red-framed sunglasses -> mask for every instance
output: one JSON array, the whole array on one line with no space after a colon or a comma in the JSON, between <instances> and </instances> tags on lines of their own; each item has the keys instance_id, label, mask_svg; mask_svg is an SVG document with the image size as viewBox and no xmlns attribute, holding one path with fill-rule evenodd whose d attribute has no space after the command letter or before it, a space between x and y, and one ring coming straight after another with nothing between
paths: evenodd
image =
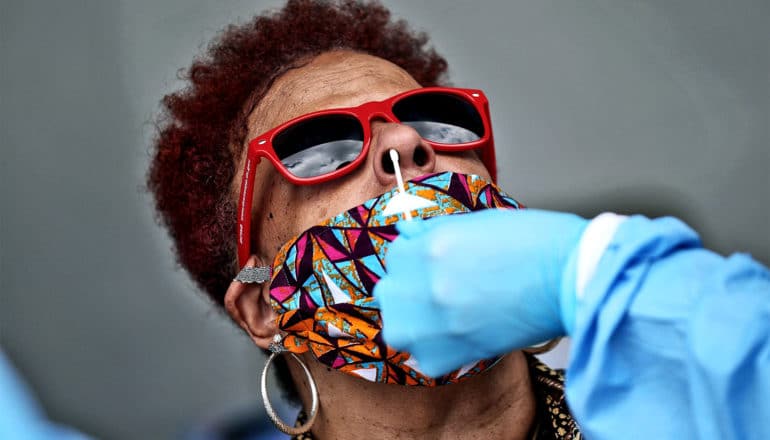
<instances>
[{"instance_id":1,"label":"red-framed sunglasses","mask_svg":"<svg viewBox=\"0 0 770 440\"><path fill-rule=\"evenodd\" d=\"M488 101L482 90L441 87L429 87L407 91L381 101L368 102L356 107L324 110L299 116L264 133L249 142L242 178L237 218L238 265L243 266L250 255L251 210L255 171L261 157L266 157L282 175L293 184L308 185L326 182L348 174L362 163L368 154L371 138L371 122L375 119L411 126L433 150L447 152L479 149L482 161L496 181L496 164Z\"/></svg>"}]
</instances>

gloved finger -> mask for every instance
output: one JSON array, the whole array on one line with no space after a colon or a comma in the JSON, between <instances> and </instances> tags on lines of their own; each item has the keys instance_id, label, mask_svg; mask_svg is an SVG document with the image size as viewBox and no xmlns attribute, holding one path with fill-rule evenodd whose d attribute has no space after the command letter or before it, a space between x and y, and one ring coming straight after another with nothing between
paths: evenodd
<instances>
[{"instance_id":1,"label":"gloved finger","mask_svg":"<svg viewBox=\"0 0 770 440\"><path fill-rule=\"evenodd\" d=\"M489 324L489 306L485 304L470 304L469 306L461 307L446 307L443 314L445 331L449 334L463 337L474 334L483 334Z\"/></svg>"},{"instance_id":2,"label":"gloved finger","mask_svg":"<svg viewBox=\"0 0 770 440\"><path fill-rule=\"evenodd\" d=\"M426 338L442 337L445 332L442 316L427 304L420 302L401 301L400 303L387 305L381 309L381 314L383 326L382 335L385 342L394 348L401 350L410 351L413 346Z\"/></svg>"},{"instance_id":3,"label":"gloved finger","mask_svg":"<svg viewBox=\"0 0 770 440\"><path fill-rule=\"evenodd\" d=\"M393 326L397 326L401 320L400 315L401 309L400 305L406 301L403 290L398 288L398 282L394 281L391 276L385 276L376 284L373 291L373 295L376 302L373 305L379 308L381 317L383 324L383 328L392 323ZM398 334L398 339L400 343L404 335Z\"/></svg>"},{"instance_id":4,"label":"gloved finger","mask_svg":"<svg viewBox=\"0 0 770 440\"><path fill-rule=\"evenodd\" d=\"M398 281L392 277L385 275L375 286L373 294L379 308L383 327L383 337L388 344L395 348L402 349L411 345L424 329L416 328L415 323L427 323L422 311L426 309L426 305L422 301L423 297L411 289L409 285Z\"/></svg>"},{"instance_id":5,"label":"gloved finger","mask_svg":"<svg viewBox=\"0 0 770 440\"><path fill-rule=\"evenodd\" d=\"M427 229L425 221L419 218L416 218L410 221L400 221L396 223L396 227L399 233L399 237L402 237L406 239L409 239L420 235Z\"/></svg>"},{"instance_id":6,"label":"gloved finger","mask_svg":"<svg viewBox=\"0 0 770 440\"><path fill-rule=\"evenodd\" d=\"M389 245L385 258L385 268L388 274L398 277L400 281L407 282L412 281L412 277L422 278L421 272L424 268L426 262L425 251L422 239L410 240L404 240L399 237Z\"/></svg>"},{"instance_id":7,"label":"gloved finger","mask_svg":"<svg viewBox=\"0 0 770 440\"><path fill-rule=\"evenodd\" d=\"M402 351L411 352L415 350L415 347L422 345L424 340L429 337L440 328L441 323L439 319L435 316L423 318L414 318L416 308L408 308L400 313L383 316L383 323L382 336L385 343L395 349Z\"/></svg>"}]
</instances>

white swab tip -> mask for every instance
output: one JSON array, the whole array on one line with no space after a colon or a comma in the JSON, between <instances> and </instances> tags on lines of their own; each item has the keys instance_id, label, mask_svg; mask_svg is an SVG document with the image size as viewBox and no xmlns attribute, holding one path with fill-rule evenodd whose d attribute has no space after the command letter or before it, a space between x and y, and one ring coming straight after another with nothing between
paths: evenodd
<instances>
[{"instance_id":1,"label":"white swab tip","mask_svg":"<svg viewBox=\"0 0 770 440\"><path fill-rule=\"evenodd\" d=\"M399 160L399 156L398 152L394 149L390 149L389 152L390 157L393 162L398 162Z\"/></svg>"}]
</instances>

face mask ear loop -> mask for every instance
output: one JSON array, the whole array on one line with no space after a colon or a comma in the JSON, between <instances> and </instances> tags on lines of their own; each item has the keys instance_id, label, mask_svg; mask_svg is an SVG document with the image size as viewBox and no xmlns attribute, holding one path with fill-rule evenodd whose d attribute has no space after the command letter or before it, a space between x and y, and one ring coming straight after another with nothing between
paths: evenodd
<instances>
[{"instance_id":1,"label":"face mask ear loop","mask_svg":"<svg viewBox=\"0 0 770 440\"><path fill-rule=\"evenodd\" d=\"M401 195L406 195L406 190L405 186L401 172L399 162L399 156L398 152L394 149L389 149L389 156L393 164L395 174L397 181L399 191ZM404 220L411 221L412 217L410 210L403 210Z\"/></svg>"}]
</instances>

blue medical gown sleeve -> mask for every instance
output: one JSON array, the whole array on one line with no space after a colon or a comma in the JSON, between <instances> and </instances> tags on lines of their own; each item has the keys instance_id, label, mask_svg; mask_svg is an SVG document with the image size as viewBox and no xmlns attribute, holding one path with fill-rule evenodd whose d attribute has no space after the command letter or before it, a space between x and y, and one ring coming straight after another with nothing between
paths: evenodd
<instances>
[{"instance_id":1,"label":"blue medical gown sleeve","mask_svg":"<svg viewBox=\"0 0 770 440\"><path fill-rule=\"evenodd\" d=\"M88 440L88 437L76 431L55 424L46 419L44 413L32 396L31 392L23 381L17 374L4 354L0 350L0 439L49 440Z\"/></svg>"},{"instance_id":2,"label":"blue medical gown sleeve","mask_svg":"<svg viewBox=\"0 0 770 440\"><path fill-rule=\"evenodd\" d=\"M770 272L747 255L737 254L725 258L702 248L695 232L674 218L652 220L634 216L626 220L619 226L577 302L566 393L569 404L587 439L770 439Z\"/></svg>"}]
</instances>

